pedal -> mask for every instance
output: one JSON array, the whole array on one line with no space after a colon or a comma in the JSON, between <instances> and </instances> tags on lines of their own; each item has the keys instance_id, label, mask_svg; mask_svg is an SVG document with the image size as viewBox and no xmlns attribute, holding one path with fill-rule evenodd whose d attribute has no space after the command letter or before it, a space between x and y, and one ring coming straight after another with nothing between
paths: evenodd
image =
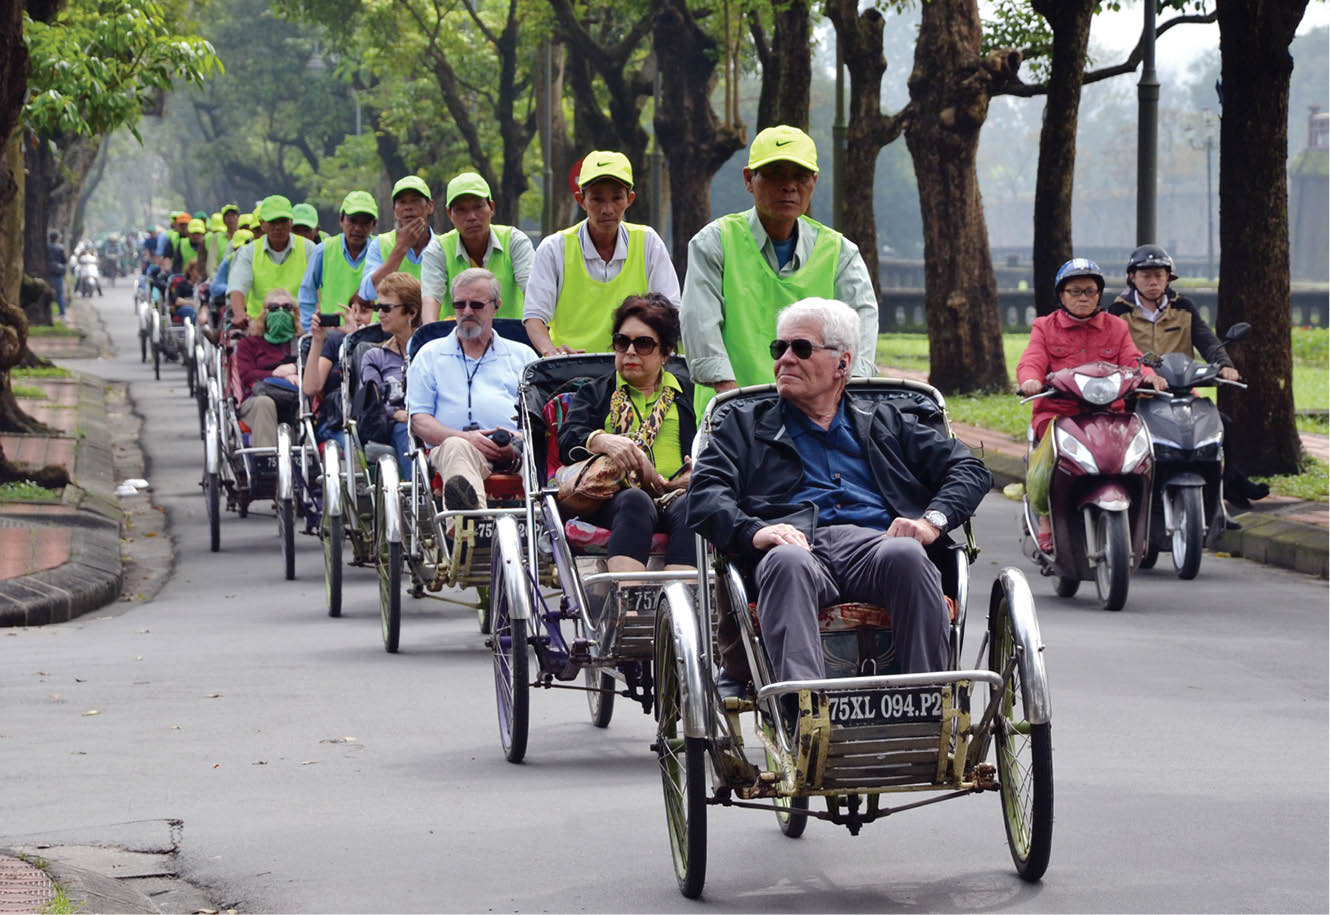
<instances>
[{"instance_id":1,"label":"pedal","mask_svg":"<svg viewBox=\"0 0 1330 915\"><path fill-rule=\"evenodd\" d=\"M725 697L722 701L723 707L726 712L741 713L750 712L755 710L755 704L751 699L744 697Z\"/></svg>"}]
</instances>

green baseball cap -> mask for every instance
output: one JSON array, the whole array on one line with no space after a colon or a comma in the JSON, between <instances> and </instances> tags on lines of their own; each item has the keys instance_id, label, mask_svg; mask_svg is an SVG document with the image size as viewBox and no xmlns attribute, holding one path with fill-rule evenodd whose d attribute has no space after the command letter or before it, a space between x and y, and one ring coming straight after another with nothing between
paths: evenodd
<instances>
[{"instance_id":1,"label":"green baseball cap","mask_svg":"<svg viewBox=\"0 0 1330 915\"><path fill-rule=\"evenodd\" d=\"M229 212L234 212L239 213L239 208L235 203L230 203L223 206L220 211L221 215L224 216Z\"/></svg>"},{"instance_id":2,"label":"green baseball cap","mask_svg":"<svg viewBox=\"0 0 1330 915\"><path fill-rule=\"evenodd\" d=\"M270 222L280 219L293 219L293 208L288 198L282 195L271 195L261 200L258 216L261 222Z\"/></svg>"},{"instance_id":3,"label":"green baseball cap","mask_svg":"<svg viewBox=\"0 0 1330 915\"><path fill-rule=\"evenodd\" d=\"M237 225L238 229L248 229L252 228L254 221L253 215L250 213L243 213L239 215Z\"/></svg>"},{"instance_id":4,"label":"green baseball cap","mask_svg":"<svg viewBox=\"0 0 1330 915\"><path fill-rule=\"evenodd\" d=\"M432 200L432 194L426 181L418 176L414 175L409 175L397 181L392 190L392 198L394 202L400 194L408 190L416 191L427 200Z\"/></svg>"},{"instance_id":5,"label":"green baseball cap","mask_svg":"<svg viewBox=\"0 0 1330 915\"><path fill-rule=\"evenodd\" d=\"M747 168L757 169L772 162L789 161L818 174L816 143L803 131L790 125L778 125L762 130L754 139L751 145Z\"/></svg>"},{"instance_id":6,"label":"green baseball cap","mask_svg":"<svg viewBox=\"0 0 1330 915\"><path fill-rule=\"evenodd\" d=\"M341 204L339 211L341 216L350 216L358 214L366 214L377 220L378 216L377 203L371 194L362 190L353 190L347 194Z\"/></svg>"},{"instance_id":7,"label":"green baseball cap","mask_svg":"<svg viewBox=\"0 0 1330 915\"><path fill-rule=\"evenodd\" d=\"M201 210L193 212L193 218L198 219L206 220L208 218L208 214L205 211Z\"/></svg>"},{"instance_id":8,"label":"green baseball cap","mask_svg":"<svg viewBox=\"0 0 1330 915\"><path fill-rule=\"evenodd\" d=\"M612 178L623 183L630 189L634 186L632 168L627 156L619 152L593 150L584 157L577 181L578 187L582 188L601 178Z\"/></svg>"},{"instance_id":9,"label":"green baseball cap","mask_svg":"<svg viewBox=\"0 0 1330 915\"><path fill-rule=\"evenodd\" d=\"M464 172L453 178L448 184L446 190L446 206L450 208L457 197L465 195L473 195L485 200L491 200L492 196L490 187L484 178L476 172Z\"/></svg>"},{"instance_id":10,"label":"green baseball cap","mask_svg":"<svg viewBox=\"0 0 1330 915\"><path fill-rule=\"evenodd\" d=\"M318 229L318 214L315 207L307 203L301 203L296 205L292 209L292 213L293 225Z\"/></svg>"},{"instance_id":11,"label":"green baseball cap","mask_svg":"<svg viewBox=\"0 0 1330 915\"><path fill-rule=\"evenodd\" d=\"M238 229L234 234L231 241L231 247L234 251L247 243L253 240L254 236L252 232L248 229Z\"/></svg>"},{"instance_id":12,"label":"green baseball cap","mask_svg":"<svg viewBox=\"0 0 1330 915\"><path fill-rule=\"evenodd\" d=\"M207 230L213 232L224 231L225 227L222 217L220 213L215 213L207 220Z\"/></svg>"}]
</instances>

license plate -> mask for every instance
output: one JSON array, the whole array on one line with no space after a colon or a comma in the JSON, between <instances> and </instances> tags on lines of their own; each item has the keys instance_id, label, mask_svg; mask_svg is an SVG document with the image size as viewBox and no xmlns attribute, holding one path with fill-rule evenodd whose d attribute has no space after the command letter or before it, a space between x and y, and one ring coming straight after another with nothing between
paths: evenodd
<instances>
[{"instance_id":1,"label":"license plate","mask_svg":"<svg viewBox=\"0 0 1330 915\"><path fill-rule=\"evenodd\" d=\"M487 543L492 541L495 531L495 518L486 518L475 521L475 529L476 539L478 543ZM519 539L525 539L525 521L518 521L518 531Z\"/></svg>"},{"instance_id":2,"label":"license plate","mask_svg":"<svg viewBox=\"0 0 1330 915\"><path fill-rule=\"evenodd\" d=\"M847 691L827 694L830 718L833 725L848 727L880 725L898 723L934 722L942 719L942 692L940 687L913 687L884 690Z\"/></svg>"}]
</instances>

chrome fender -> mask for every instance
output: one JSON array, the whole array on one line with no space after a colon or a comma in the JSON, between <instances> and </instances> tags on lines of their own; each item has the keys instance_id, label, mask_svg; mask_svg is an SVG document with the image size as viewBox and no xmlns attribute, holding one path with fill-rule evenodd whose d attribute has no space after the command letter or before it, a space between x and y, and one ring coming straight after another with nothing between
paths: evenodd
<instances>
[{"instance_id":1,"label":"chrome fender","mask_svg":"<svg viewBox=\"0 0 1330 915\"><path fill-rule=\"evenodd\" d=\"M278 460L277 489L277 496L279 500L293 500L293 490L291 429L287 424L283 423L278 425L277 434L277 456Z\"/></svg>"},{"instance_id":2,"label":"chrome fender","mask_svg":"<svg viewBox=\"0 0 1330 915\"><path fill-rule=\"evenodd\" d=\"M1096 506L1105 511L1125 511L1129 509L1131 502L1130 496L1124 487L1115 482L1107 481L1096 486L1082 497L1078 507L1082 509L1092 505Z\"/></svg>"},{"instance_id":3,"label":"chrome fender","mask_svg":"<svg viewBox=\"0 0 1330 915\"><path fill-rule=\"evenodd\" d=\"M1044 724L1051 721L1051 698L1048 686L1043 654L1045 646L1042 640L1036 615L1034 600L1024 573L1012 567L1004 567L1000 571L991 591L990 614L996 611L999 601L1005 599L1011 620L1014 641L1018 647L1018 667L1022 682L1026 687L1024 694L1024 712L1026 720L1032 724Z\"/></svg>"},{"instance_id":4,"label":"chrome fender","mask_svg":"<svg viewBox=\"0 0 1330 915\"><path fill-rule=\"evenodd\" d=\"M154 345L159 345L161 341L161 320L160 313L154 310L151 315L151 340Z\"/></svg>"},{"instance_id":5,"label":"chrome fender","mask_svg":"<svg viewBox=\"0 0 1330 915\"><path fill-rule=\"evenodd\" d=\"M324 511L327 517L340 517L342 513L342 489L339 478L340 472L340 450L335 439L329 439L325 444L322 458L323 464L323 479L322 488Z\"/></svg>"},{"instance_id":6,"label":"chrome fender","mask_svg":"<svg viewBox=\"0 0 1330 915\"><path fill-rule=\"evenodd\" d=\"M668 603L671 634L674 643L678 677L680 688L680 700L685 736L691 738L708 738L708 720L707 687L702 666L699 639L699 629L693 602L683 582L672 582L664 587L660 601Z\"/></svg>"},{"instance_id":7,"label":"chrome fender","mask_svg":"<svg viewBox=\"0 0 1330 915\"><path fill-rule=\"evenodd\" d=\"M184 342L183 352L191 355L195 353L196 328L192 319L186 318L184 321Z\"/></svg>"},{"instance_id":8,"label":"chrome fender","mask_svg":"<svg viewBox=\"0 0 1330 915\"><path fill-rule=\"evenodd\" d=\"M522 541L515 518L511 516L499 516L495 520L494 544L498 546L497 561L502 562L504 586L511 618L527 620L532 618L532 612L526 567L522 561Z\"/></svg>"},{"instance_id":9,"label":"chrome fender","mask_svg":"<svg viewBox=\"0 0 1330 915\"><path fill-rule=\"evenodd\" d=\"M378 461L378 471L379 485L382 491L385 516L384 521L384 532L389 543L402 543L402 516L400 494L400 485L396 455L381 455Z\"/></svg>"},{"instance_id":10,"label":"chrome fender","mask_svg":"<svg viewBox=\"0 0 1330 915\"><path fill-rule=\"evenodd\" d=\"M139 329L141 333L148 333L150 329L150 315L152 310L147 300L139 303L137 311Z\"/></svg>"},{"instance_id":11,"label":"chrome fender","mask_svg":"<svg viewBox=\"0 0 1330 915\"><path fill-rule=\"evenodd\" d=\"M210 411L207 416L205 430L205 465L207 474L219 473L220 448L220 436L215 415Z\"/></svg>"}]
</instances>

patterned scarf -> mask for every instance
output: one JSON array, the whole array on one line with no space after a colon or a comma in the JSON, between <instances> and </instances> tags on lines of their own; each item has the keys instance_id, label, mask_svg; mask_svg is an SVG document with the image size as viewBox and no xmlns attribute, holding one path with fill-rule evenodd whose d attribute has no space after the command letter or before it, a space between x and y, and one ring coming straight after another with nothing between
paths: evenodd
<instances>
[{"instance_id":1,"label":"patterned scarf","mask_svg":"<svg viewBox=\"0 0 1330 915\"><path fill-rule=\"evenodd\" d=\"M641 423L636 435L632 436L633 441L651 456L654 442L660 428L674 401L675 389L664 386L655 404ZM624 384L615 390L611 398L609 412L613 433L628 436L637 415L628 392L629 384ZM640 484L634 471L628 475L628 483L635 486Z\"/></svg>"}]
</instances>

